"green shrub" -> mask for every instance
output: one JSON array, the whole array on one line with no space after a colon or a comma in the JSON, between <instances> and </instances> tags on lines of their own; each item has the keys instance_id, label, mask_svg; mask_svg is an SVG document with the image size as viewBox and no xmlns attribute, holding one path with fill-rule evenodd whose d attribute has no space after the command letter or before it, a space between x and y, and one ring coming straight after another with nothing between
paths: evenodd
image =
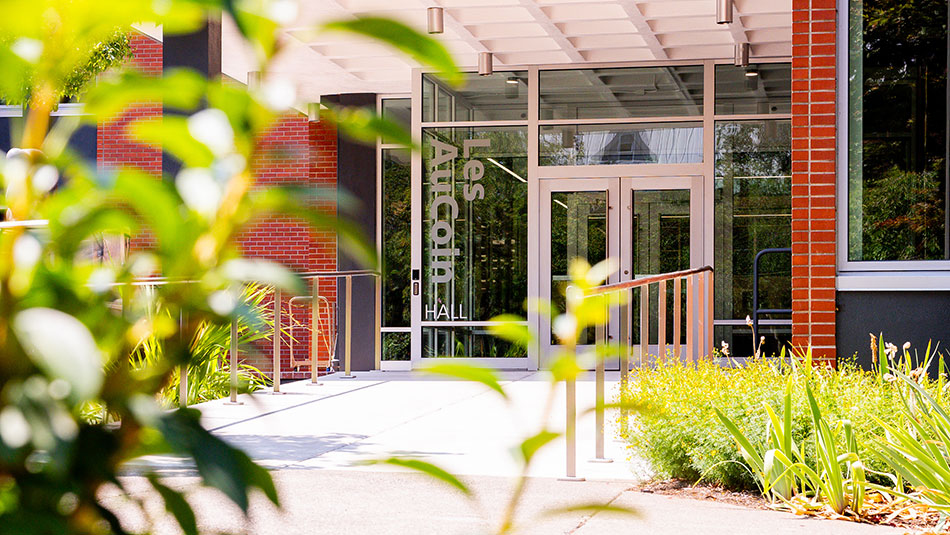
<instances>
[{"instance_id":1,"label":"green shrub","mask_svg":"<svg viewBox=\"0 0 950 535\"><path fill-rule=\"evenodd\" d=\"M633 418L621 432L633 455L647 460L658 477L680 478L696 482L699 478L736 490L757 488L756 481L745 464L732 437L714 413L716 408L734 422L742 433L759 446L766 440L769 419L762 403L767 403L780 415L787 382L793 367L775 358L751 360L739 368L725 368L716 361L702 361L695 364L669 360L662 361L654 367L637 371L627 388L628 396L653 408ZM837 370L811 367L793 376L792 435L796 443L804 444L807 450L813 450L811 414L806 397L805 381L810 384L819 408L832 427L842 419L852 422L861 457L872 471L888 472L887 467L867 453L865 446L875 436L884 434L876 418L886 422L895 420L902 406L898 389L880 380L878 375L858 368L851 363L842 363ZM868 479L885 483L884 478L871 472Z\"/></svg>"}]
</instances>

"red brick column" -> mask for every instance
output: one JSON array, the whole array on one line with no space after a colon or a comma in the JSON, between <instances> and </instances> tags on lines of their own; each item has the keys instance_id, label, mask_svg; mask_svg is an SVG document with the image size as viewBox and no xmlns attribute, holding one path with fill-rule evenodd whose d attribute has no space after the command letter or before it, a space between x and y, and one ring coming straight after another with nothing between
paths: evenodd
<instances>
[{"instance_id":1,"label":"red brick column","mask_svg":"<svg viewBox=\"0 0 950 535\"><path fill-rule=\"evenodd\" d=\"M335 129L322 124L309 122L306 115L291 112L279 120L260 140L253 166L256 180L255 188L284 185L292 185L330 189L312 208L336 216L337 139ZM241 235L238 240L245 257L273 259L298 272L336 271L336 234L330 229L311 229L306 222L287 216L277 216L254 221ZM282 298L282 322L286 328L293 318L295 327L293 348L295 360L309 362L311 338L310 334L311 312L308 301L299 304L307 305L290 307L288 295ZM270 377L273 367L272 341L257 344L244 355L246 361ZM299 367L297 371L292 368L290 338L285 336L282 340L281 361L282 377L287 379L310 377L309 365ZM321 279L320 295L327 298L332 308L336 302L336 285L334 279ZM324 368L328 358L327 341L332 346L332 339L318 339L317 357ZM331 312L330 323L332 333L335 320Z\"/></svg>"},{"instance_id":2,"label":"red brick column","mask_svg":"<svg viewBox=\"0 0 950 535\"><path fill-rule=\"evenodd\" d=\"M835 53L836 9L834 0L793 0L792 57L792 290L793 308L792 344L812 347L816 359L835 365L835 336L836 212L835 208L836 160L836 58Z\"/></svg>"}]
</instances>

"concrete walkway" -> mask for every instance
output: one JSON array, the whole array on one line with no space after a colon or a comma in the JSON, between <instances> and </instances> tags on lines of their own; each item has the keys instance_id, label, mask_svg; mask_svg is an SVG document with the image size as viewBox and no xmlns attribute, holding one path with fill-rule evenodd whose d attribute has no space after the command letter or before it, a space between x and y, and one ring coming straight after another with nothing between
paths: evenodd
<instances>
[{"instance_id":1,"label":"concrete walkway","mask_svg":"<svg viewBox=\"0 0 950 535\"><path fill-rule=\"evenodd\" d=\"M544 372L506 372L504 376L509 402L481 385L400 372L370 372L348 380L335 377L321 379L322 386L312 386L305 381L284 385L285 394L260 393L241 397L242 405L229 405L220 400L200 405L204 425L272 470L283 500L283 511L275 511L262 500L256 500L249 523L217 493L198 487L191 467L176 457L145 457L129 466L128 485L141 491L149 509L162 516L161 502L147 492L145 481L133 474L146 467L160 470L168 484L187 490L198 509L200 522L207 530L258 533L442 534L487 532L504 506L517 467L510 449L536 430L550 387ZM646 494L630 489L637 480L648 475L644 466L627 458L623 444L613 439L615 425L609 416L605 454L613 463L589 462L594 453L593 414L585 414L578 419L578 473L586 482L560 481L565 469L565 446L562 438L539 453L519 516L523 523L522 533L753 533L900 533L904 531L842 522L804 519L783 513L746 509L730 505ZM358 463L394 455L413 457L438 464L461 477L475 491L475 502L429 479L382 465L366 466ZM545 510L581 503L609 503L637 508L640 518L580 513L538 519ZM594 385L592 376L578 382L578 412L594 403ZM105 503L121 509L123 520L135 527L140 519L134 507L124 507L118 495L104 496ZM563 428L564 401L562 385L553 397L554 430ZM617 373L608 374L608 394L617 391ZM174 533L168 523L159 527L158 533Z\"/></svg>"}]
</instances>

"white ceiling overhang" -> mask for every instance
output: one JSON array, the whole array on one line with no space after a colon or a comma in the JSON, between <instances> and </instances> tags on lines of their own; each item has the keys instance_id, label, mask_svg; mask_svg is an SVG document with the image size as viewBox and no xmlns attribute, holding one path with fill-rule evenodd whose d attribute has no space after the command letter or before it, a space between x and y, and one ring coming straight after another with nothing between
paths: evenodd
<instances>
[{"instance_id":1,"label":"white ceiling overhang","mask_svg":"<svg viewBox=\"0 0 950 535\"><path fill-rule=\"evenodd\" d=\"M622 0L592 1L564 0L300 0L298 17L283 29L285 49L271 67L271 76L283 78L296 86L300 98L315 100L319 95L358 92L387 93L409 93L412 61L392 49L369 40L346 35L313 32L313 28L326 21L369 15L392 17L425 32L426 8L434 6L444 7L445 33L436 36L463 66L475 66L478 52L493 52L496 70L508 65L575 64L606 62L721 59L733 57L735 43L750 42L752 58L788 57L791 53L791 0L735 0L734 23L726 25L716 24L716 0ZM258 70L249 61L232 24L224 22L222 71L240 81L246 80L248 70Z\"/></svg>"}]
</instances>

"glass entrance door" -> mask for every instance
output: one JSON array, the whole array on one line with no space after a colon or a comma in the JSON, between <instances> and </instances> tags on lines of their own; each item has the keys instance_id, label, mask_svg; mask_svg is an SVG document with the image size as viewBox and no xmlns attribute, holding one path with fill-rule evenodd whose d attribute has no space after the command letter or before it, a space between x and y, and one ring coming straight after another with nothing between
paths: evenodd
<instances>
[{"instance_id":1,"label":"glass entrance door","mask_svg":"<svg viewBox=\"0 0 950 535\"><path fill-rule=\"evenodd\" d=\"M582 258L592 265L609 257L619 259L620 269L609 279L609 283L701 266L703 250L702 177L663 177L658 178L562 179L542 182L541 195L540 242L541 246L540 265L541 298L550 301L557 312L564 311L564 291L569 281L568 269L572 258ZM540 367L544 367L556 349L549 318L541 317L539 322L541 343ZM651 300L650 353L656 355L657 333L657 290L653 289ZM639 353L639 313L634 313L630 319L627 343L634 346L635 355ZM620 326L617 314L613 314L607 333L609 340L619 340ZM580 348L594 343L594 330L581 333ZM639 310L639 290L634 290L631 295L634 312ZM619 358L607 361L607 369L619 369ZM673 298L669 296L667 301L671 316ZM666 340L672 340L671 326Z\"/></svg>"},{"instance_id":2,"label":"glass entrance door","mask_svg":"<svg viewBox=\"0 0 950 535\"><path fill-rule=\"evenodd\" d=\"M703 266L703 254L702 181L700 177L641 178L621 179L620 195L623 206L621 213L621 279L627 280ZM630 294L631 310L627 344L631 346L634 360L638 361L641 351L641 298L641 290L635 289ZM648 304L649 330L646 354L658 357L659 329L659 285L651 285ZM666 290L665 339L669 344L673 344L674 284L668 284ZM686 348L686 328L681 330L681 347ZM686 289L684 284L681 288L681 303L686 303ZM686 305L681 307L681 322L686 322ZM681 354L688 354L684 348Z\"/></svg>"}]
</instances>

